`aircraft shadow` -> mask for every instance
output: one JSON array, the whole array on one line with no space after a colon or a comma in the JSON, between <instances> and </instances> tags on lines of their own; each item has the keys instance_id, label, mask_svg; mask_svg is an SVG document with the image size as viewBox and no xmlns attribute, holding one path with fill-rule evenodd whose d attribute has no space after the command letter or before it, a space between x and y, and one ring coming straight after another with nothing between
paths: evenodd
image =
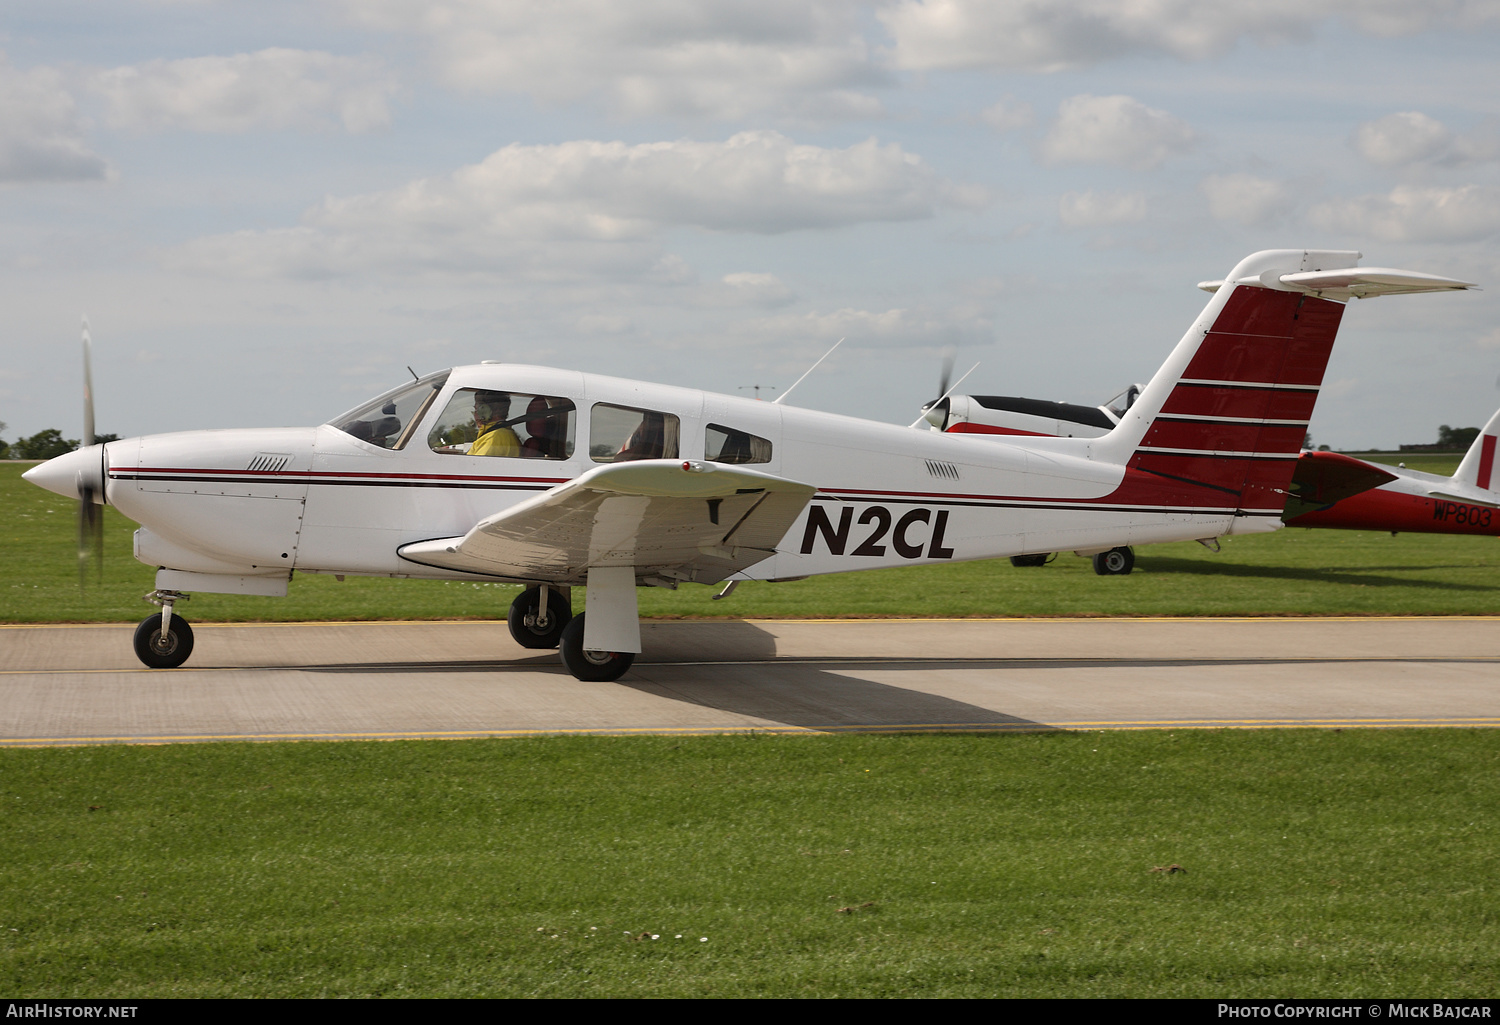
<instances>
[{"instance_id":1,"label":"aircraft shadow","mask_svg":"<svg viewBox=\"0 0 1500 1025\"><path fill-rule=\"evenodd\" d=\"M1060 731L1057 727L938 695L861 679L809 664L715 664L711 676L705 676L701 667L654 663L626 676L616 684L652 696L784 725L827 732L945 732ZM649 673L650 680L638 679Z\"/></svg>"},{"instance_id":2,"label":"aircraft shadow","mask_svg":"<svg viewBox=\"0 0 1500 1025\"><path fill-rule=\"evenodd\" d=\"M1140 568L1152 572L1177 573L1210 576L1250 577L1329 583L1354 584L1377 587L1404 587L1456 591L1490 592L1497 590L1496 586L1414 579L1360 572L1342 572L1323 569L1262 566L1222 562L1207 562L1167 557L1153 557L1139 560ZM1424 567L1408 566L1371 566L1369 570L1416 570L1450 568L1441 566Z\"/></svg>"},{"instance_id":3,"label":"aircraft shadow","mask_svg":"<svg viewBox=\"0 0 1500 1025\"><path fill-rule=\"evenodd\" d=\"M926 669L955 664L950 660L863 660L837 656L797 659L778 658L776 636L751 621L733 621L683 623L674 629L648 629L644 641L650 658L624 677L618 685L658 697L786 725L823 731L1016 731L1057 730L1051 726L938 695L852 677L836 670L862 666ZM982 664L1005 664L1000 660L982 660Z\"/></svg>"}]
</instances>

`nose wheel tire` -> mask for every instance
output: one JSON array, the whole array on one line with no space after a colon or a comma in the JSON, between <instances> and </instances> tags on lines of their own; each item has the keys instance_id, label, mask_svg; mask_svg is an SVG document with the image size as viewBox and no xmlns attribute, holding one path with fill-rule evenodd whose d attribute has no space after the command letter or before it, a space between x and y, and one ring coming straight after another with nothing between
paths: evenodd
<instances>
[{"instance_id":1,"label":"nose wheel tire","mask_svg":"<svg viewBox=\"0 0 1500 1025\"><path fill-rule=\"evenodd\" d=\"M532 649L549 649L558 647L564 630L573 617L569 601L555 589L549 588L548 611L545 627L537 628L540 609L540 588L532 587L522 592L511 604L508 615L508 625L512 638L522 647Z\"/></svg>"},{"instance_id":2,"label":"nose wheel tire","mask_svg":"<svg viewBox=\"0 0 1500 1025\"><path fill-rule=\"evenodd\" d=\"M580 680L591 682L610 682L618 679L630 668L636 653L587 650L583 647L585 613L573 617L562 631L560 650L563 663L570 673Z\"/></svg>"},{"instance_id":3,"label":"nose wheel tire","mask_svg":"<svg viewBox=\"0 0 1500 1025\"><path fill-rule=\"evenodd\" d=\"M193 632L188 622L174 613L170 617L166 638L161 637L161 616L157 614L150 615L137 626L134 636L134 650L141 662L151 668L176 668L184 664L193 650L194 642Z\"/></svg>"},{"instance_id":4,"label":"nose wheel tire","mask_svg":"<svg viewBox=\"0 0 1500 1025\"><path fill-rule=\"evenodd\" d=\"M1093 556L1093 568L1097 575L1126 575L1132 571L1134 563L1133 549L1127 546L1121 546Z\"/></svg>"}]
</instances>

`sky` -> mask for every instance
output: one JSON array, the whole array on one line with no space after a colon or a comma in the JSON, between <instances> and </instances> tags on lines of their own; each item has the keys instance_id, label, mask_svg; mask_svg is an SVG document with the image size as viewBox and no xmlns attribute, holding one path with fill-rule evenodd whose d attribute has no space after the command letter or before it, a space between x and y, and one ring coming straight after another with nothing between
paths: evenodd
<instances>
[{"instance_id":1,"label":"sky","mask_svg":"<svg viewBox=\"0 0 1500 1025\"><path fill-rule=\"evenodd\" d=\"M936 394L944 353L954 349L966 391L1098 404L1155 371L1210 297L1194 287L1263 248L1358 249L1365 265L1421 270L1479 283L1482 291L1351 301L1310 429L1314 443L1359 449L1435 441L1438 425L1480 426L1500 403L1500 0L723 0L5 0L0 22L0 414L7 441L51 427L81 435L80 317L92 325L97 430L117 434L320 423L417 373L488 359L556 366L746 395L788 387L840 337L845 344L797 389L792 404L905 424Z\"/></svg>"}]
</instances>

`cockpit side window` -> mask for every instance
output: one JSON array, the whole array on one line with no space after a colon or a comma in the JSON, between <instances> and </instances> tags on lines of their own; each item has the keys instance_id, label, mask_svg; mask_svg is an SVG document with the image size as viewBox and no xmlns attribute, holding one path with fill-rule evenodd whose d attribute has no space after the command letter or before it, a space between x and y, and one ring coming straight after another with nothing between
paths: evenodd
<instances>
[{"instance_id":1,"label":"cockpit side window","mask_svg":"<svg viewBox=\"0 0 1500 1025\"><path fill-rule=\"evenodd\" d=\"M505 391L467 388L456 391L428 433L428 444L434 452L446 455L456 454L561 460L572 457L575 445L576 407L572 400L562 397Z\"/></svg>"},{"instance_id":2,"label":"cockpit side window","mask_svg":"<svg viewBox=\"0 0 1500 1025\"><path fill-rule=\"evenodd\" d=\"M591 411L589 454L592 461L606 463L655 458L677 458L679 446L679 420L677 416L667 413L596 402Z\"/></svg>"},{"instance_id":3,"label":"cockpit side window","mask_svg":"<svg viewBox=\"0 0 1500 1025\"><path fill-rule=\"evenodd\" d=\"M449 371L445 370L394 389L330 421L330 425L364 442L386 449L400 449L409 441L411 433L449 377Z\"/></svg>"},{"instance_id":4,"label":"cockpit side window","mask_svg":"<svg viewBox=\"0 0 1500 1025\"><path fill-rule=\"evenodd\" d=\"M1119 421L1140 396L1141 385L1131 385L1130 387L1107 402L1104 407Z\"/></svg>"},{"instance_id":5,"label":"cockpit side window","mask_svg":"<svg viewBox=\"0 0 1500 1025\"><path fill-rule=\"evenodd\" d=\"M705 434L705 458L711 461L736 464L769 463L772 455L772 443L768 440L736 429L715 424L708 424Z\"/></svg>"}]
</instances>

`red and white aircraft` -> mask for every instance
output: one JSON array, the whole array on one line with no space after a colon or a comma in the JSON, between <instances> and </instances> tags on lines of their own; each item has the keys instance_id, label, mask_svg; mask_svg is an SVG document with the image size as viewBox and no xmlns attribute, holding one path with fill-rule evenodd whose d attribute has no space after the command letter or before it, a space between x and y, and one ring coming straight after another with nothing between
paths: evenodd
<instances>
[{"instance_id":1,"label":"red and white aircraft","mask_svg":"<svg viewBox=\"0 0 1500 1025\"><path fill-rule=\"evenodd\" d=\"M556 369L495 363L458 367L401 386L317 428L202 431L142 437L88 446L27 471L26 479L61 494L115 506L136 523L135 555L159 569L150 599L163 608L137 627L136 652L148 666L181 666L192 648L191 629L172 609L189 592L284 595L293 572L518 582L529 585L510 607L509 628L523 646L561 648L564 665L579 679L615 680L641 649L635 587L787 579L851 570L1195 539L1276 529L1343 309L1350 296L1468 288L1465 282L1410 272L1358 269L1354 252L1276 249L1241 260L1119 422L1099 437L975 437L896 426L737 397ZM570 586L587 585L585 614L570 618Z\"/></svg>"},{"instance_id":2,"label":"red and white aircraft","mask_svg":"<svg viewBox=\"0 0 1500 1025\"><path fill-rule=\"evenodd\" d=\"M1500 536L1500 475L1495 464L1497 437L1500 433L1500 411L1495 413L1475 440L1451 478L1402 467L1393 468L1352 460L1392 475L1392 479L1373 488L1343 497L1321 493L1312 481L1289 502L1284 518L1288 526ZM1302 459L1315 465L1325 462L1334 453L1303 452ZM1298 477L1304 476L1300 462Z\"/></svg>"},{"instance_id":3,"label":"red and white aircraft","mask_svg":"<svg viewBox=\"0 0 1500 1025\"><path fill-rule=\"evenodd\" d=\"M1301 450L1289 487L1282 519L1287 526L1408 532L1500 536L1500 469L1495 463L1500 414L1498 410L1473 442L1452 478L1365 461L1341 453ZM1099 407L1011 396L955 395L924 407L924 419L939 431L1008 439L1043 436L1097 438L1112 432L1141 394L1141 385L1134 385ZM1133 552L1125 547L1092 554L1096 571L1105 576L1131 572ZM1011 557L1016 566L1044 565L1051 552ZM1220 282L1208 282L1199 287L1217 288Z\"/></svg>"}]
</instances>

